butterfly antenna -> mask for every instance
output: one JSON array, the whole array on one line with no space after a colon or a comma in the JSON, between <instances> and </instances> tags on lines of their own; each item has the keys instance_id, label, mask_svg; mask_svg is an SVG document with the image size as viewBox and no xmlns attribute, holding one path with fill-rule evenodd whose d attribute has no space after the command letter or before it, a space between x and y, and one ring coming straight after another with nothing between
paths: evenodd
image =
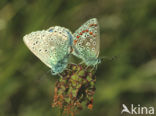
<instances>
[{"instance_id":1,"label":"butterfly antenna","mask_svg":"<svg viewBox=\"0 0 156 116\"><path fill-rule=\"evenodd\" d=\"M102 57L100 58L102 62L105 61L112 61L118 58L117 56L108 57L104 56L106 57Z\"/></svg>"},{"instance_id":2,"label":"butterfly antenna","mask_svg":"<svg viewBox=\"0 0 156 116\"><path fill-rule=\"evenodd\" d=\"M58 76L60 76L62 78L64 77L59 73Z\"/></svg>"},{"instance_id":3,"label":"butterfly antenna","mask_svg":"<svg viewBox=\"0 0 156 116\"><path fill-rule=\"evenodd\" d=\"M87 66L86 65L85 70L87 70L89 66Z\"/></svg>"}]
</instances>

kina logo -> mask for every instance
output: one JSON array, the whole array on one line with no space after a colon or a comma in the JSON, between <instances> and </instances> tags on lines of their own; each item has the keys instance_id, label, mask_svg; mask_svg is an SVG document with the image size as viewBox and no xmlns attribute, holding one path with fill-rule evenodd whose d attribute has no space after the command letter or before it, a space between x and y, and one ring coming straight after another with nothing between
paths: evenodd
<instances>
[{"instance_id":1,"label":"kina logo","mask_svg":"<svg viewBox=\"0 0 156 116\"><path fill-rule=\"evenodd\" d=\"M125 113L132 114L138 115L136 114L141 115L139 114L148 115L151 114L149 115L154 115L155 113L154 107L150 107L140 106L140 104L136 105L136 106L133 104L132 103L129 109L125 104L122 104L122 109L121 114Z\"/></svg>"}]
</instances>

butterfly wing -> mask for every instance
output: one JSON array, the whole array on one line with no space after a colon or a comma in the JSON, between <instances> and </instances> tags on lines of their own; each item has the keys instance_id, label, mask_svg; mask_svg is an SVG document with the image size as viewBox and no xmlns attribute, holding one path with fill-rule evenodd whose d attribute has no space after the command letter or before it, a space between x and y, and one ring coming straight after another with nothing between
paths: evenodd
<instances>
[{"instance_id":1,"label":"butterfly wing","mask_svg":"<svg viewBox=\"0 0 156 116\"><path fill-rule=\"evenodd\" d=\"M98 63L98 59L97 59L99 54L100 42L100 34L98 22L96 18L94 18L87 21L87 22L82 25L79 29L77 29L73 35L73 54L82 59L84 60L87 65L96 65Z\"/></svg>"},{"instance_id":2,"label":"butterfly wing","mask_svg":"<svg viewBox=\"0 0 156 116\"><path fill-rule=\"evenodd\" d=\"M62 27L56 26L54 27L50 27L50 28L46 30L33 32L25 36L24 37L24 41L27 46L40 60L50 68L51 68L55 75L56 74L61 72L66 68L68 60L68 55L70 51L70 41L69 36L67 32L68 30Z\"/></svg>"}]
</instances>

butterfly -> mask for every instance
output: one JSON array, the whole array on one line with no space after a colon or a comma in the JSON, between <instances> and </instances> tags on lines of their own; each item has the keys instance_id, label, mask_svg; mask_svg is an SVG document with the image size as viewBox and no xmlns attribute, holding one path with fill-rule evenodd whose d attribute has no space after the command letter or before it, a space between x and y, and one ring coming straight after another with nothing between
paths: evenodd
<instances>
[{"instance_id":1,"label":"butterfly","mask_svg":"<svg viewBox=\"0 0 156 116\"><path fill-rule=\"evenodd\" d=\"M70 47L72 42L71 41L71 32L67 29L63 27L57 26L53 27L48 28L50 29L39 31L33 32L24 36L23 38L24 42L29 49L46 65L53 70L51 70L51 71L53 75L55 75L59 73L63 72L63 70L67 67L69 54L70 52Z\"/></svg>"},{"instance_id":2,"label":"butterfly","mask_svg":"<svg viewBox=\"0 0 156 116\"><path fill-rule=\"evenodd\" d=\"M69 55L72 54L80 58L84 61L86 65L90 66L91 65L97 65L101 61L98 59L100 43L99 45L100 39L99 26L96 18L94 18L89 20L85 23L78 29L76 30L74 34L70 33L72 32L66 28L58 26L50 27L49 29L40 31L33 32L24 36L23 40L26 45L41 61L51 69L53 75L57 75L65 70L68 64Z\"/></svg>"},{"instance_id":3,"label":"butterfly","mask_svg":"<svg viewBox=\"0 0 156 116\"><path fill-rule=\"evenodd\" d=\"M94 66L100 63L102 61L97 57L99 56L100 46L100 32L98 22L96 18L94 18L87 21L87 22L83 24L80 28L77 29L73 35L73 49L74 49L72 54L82 59L85 64L89 66L92 65Z\"/></svg>"}]
</instances>

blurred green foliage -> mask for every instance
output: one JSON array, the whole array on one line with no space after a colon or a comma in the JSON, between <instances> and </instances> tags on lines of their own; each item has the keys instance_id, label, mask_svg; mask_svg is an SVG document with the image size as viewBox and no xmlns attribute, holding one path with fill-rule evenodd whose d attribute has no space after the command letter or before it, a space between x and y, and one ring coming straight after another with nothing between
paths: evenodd
<instances>
[{"instance_id":1,"label":"blurred green foliage","mask_svg":"<svg viewBox=\"0 0 156 116\"><path fill-rule=\"evenodd\" d=\"M156 42L156 13L155 15L156 7L156 0L1 0L0 3L0 116L58 116L58 110L51 108L51 104L54 94L54 85L58 77L57 76L53 77L50 73L48 68L35 57L26 47L23 42L22 37L26 34L38 30L46 29L51 26L58 25L63 26L73 31L86 21L91 18L95 17L99 20L101 33L101 47L100 56L118 56L118 59L100 64L97 71L97 78L95 98L93 111L89 112L86 108L77 115L80 116L120 116L121 109L123 103L128 105L133 104L141 104L141 106L153 106L156 108Z\"/></svg>"}]
</instances>

